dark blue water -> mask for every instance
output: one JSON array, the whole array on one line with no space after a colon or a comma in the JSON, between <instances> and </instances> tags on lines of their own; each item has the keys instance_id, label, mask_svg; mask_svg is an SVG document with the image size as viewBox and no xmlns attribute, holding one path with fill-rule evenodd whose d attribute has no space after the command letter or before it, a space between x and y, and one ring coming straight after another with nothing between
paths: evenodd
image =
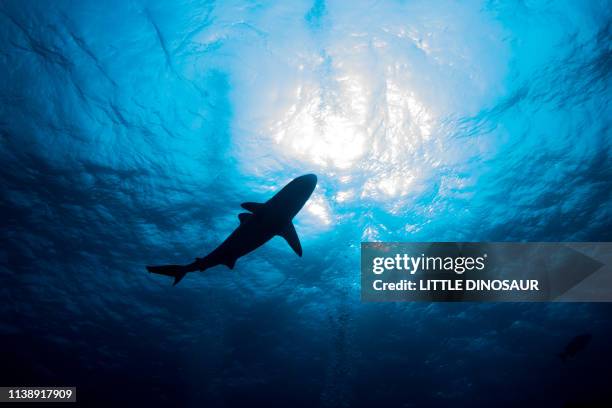
<instances>
[{"instance_id":1,"label":"dark blue water","mask_svg":"<svg viewBox=\"0 0 612 408\"><path fill-rule=\"evenodd\" d=\"M0 179L1 183L0 320L2 385L77 385L79 400L90 405L140 401L153 405L204 406L249 406L257 402L272 406L555 406L609 396L612 308L604 304L361 304L359 292L359 243L366 240L427 241L612 241L612 182L610 117L611 19L610 1L476 1L294 2L18 1L0 2ZM238 262L234 272L222 267L191 276L173 288L167 278L146 273L144 264L189 261L210 251L234 229L242 201L263 201L294 176L313 171L320 177L316 192L295 221L305 254L300 260L279 237ZM555 356L574 334L593 333L590 346L566 365Z\"/></svg>"}]
</instances>

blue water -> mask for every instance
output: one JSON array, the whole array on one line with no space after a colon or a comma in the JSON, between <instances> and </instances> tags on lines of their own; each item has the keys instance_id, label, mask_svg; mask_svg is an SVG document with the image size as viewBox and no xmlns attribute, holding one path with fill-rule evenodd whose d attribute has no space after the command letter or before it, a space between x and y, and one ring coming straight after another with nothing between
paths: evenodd
<instances>
[{"instance_id":1,"label":"blue water","mask_svg":"<svg viewBox=\"0 0 612 408\"><path fill-rule=\"evenodd\" d=\"M107 1L4 1L0 3L0 155L1 207L0 288L2 385L77 385L79 401L104 405L128 401L181 406L249 406L259 401L269 406L516 406L527 402L555 406L608 393L612 307L594 304L361 304L359 290L359 245L361 241L612 241L612 182L610 118L611 12L610 1L293 1L289 2ZM310 171L319 175L319 186L295 222L305 254L299 259L279 237L238 262L234 272L222 267L188 277L175 288L166 277L147 274L144 264L190 261L216 247L236 226L241 201L263 201L292 178ZM555 356L571 337L585 331L593 334L592 344L574 360L563 366Z\"/></svg>"}]
</instances>

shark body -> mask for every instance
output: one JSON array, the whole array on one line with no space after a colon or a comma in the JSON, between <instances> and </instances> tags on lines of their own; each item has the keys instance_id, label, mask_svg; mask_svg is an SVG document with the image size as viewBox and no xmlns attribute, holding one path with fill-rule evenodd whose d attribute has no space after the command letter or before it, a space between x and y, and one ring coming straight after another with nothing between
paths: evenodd
<instances>
[{"instance_id":1,"label":"shark body","mask_svg":"<svg viewBox=\"0 0 612 408\"><path fill-rule=\"evenodd\" d=\"M253 251L264 244L277 235L283 237L298 256L302 256L302 248L297 234L293 225L292 220L302 208L313 192L317 183L317 177L312 173L295 178L265 203L247 202L240 205L249 212L243 212L238 215L240 225L215 249L203 258L198 258L192 263L185 265L146 266L149 272L174 277L174 285L178 284L188 272L202 271L218 265L225 265L232 269L239 258Z\"/></svg>"}]
</instances>

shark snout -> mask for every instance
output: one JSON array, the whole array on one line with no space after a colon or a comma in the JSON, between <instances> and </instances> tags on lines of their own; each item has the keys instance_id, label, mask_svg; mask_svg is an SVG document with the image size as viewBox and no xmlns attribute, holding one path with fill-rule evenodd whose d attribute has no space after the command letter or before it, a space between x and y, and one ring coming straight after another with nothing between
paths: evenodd
<instances>
[{"instance_id":1,"label":"shark snout","mask_svg":"<svg viewBox=\"0 0 612 408\"><path fill-rule=\"evenodd\" d=\"M318 180L316 175L314 174L307 174L305 175L298 177L300 178L302 182L313 190L316 186Z\"/></svg>"}]
</instances>

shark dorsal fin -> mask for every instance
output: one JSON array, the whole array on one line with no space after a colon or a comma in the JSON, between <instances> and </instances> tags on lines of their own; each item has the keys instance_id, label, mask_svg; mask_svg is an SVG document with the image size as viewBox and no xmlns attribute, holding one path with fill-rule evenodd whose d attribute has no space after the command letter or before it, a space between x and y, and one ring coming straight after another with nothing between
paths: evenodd
<instances>
[{"instance_id":1,"label":"shark dorsal fin","mask_svg":"<svg viewBox=\"0 0 612 408\"><path fill-rule=\"evenodd\" d=\"M255 202L245 202L241 204L241 207L253 213L256 213L260 208L264 206L264 204Z\"/></svg>"},{"instance_id":2,"label":"shark dorsal fin","mask_svg":"<svg viewBox=\"0 0 612 408\"><path fill-rule=\"evenodd\" d=\"M241 224L242 224L251 218L253 215L249 213L240 213L238 216L240 223Z\"/></svg>"},{"instance_id":3,"label":"shark dorsal fin","mask_svg":"<svg viewBox=\"0 0 612 408\"><path fill-rule=\"evenodd\" d=\"M296 231L293 224L290 221L283 229L278 235L284 238L298 256L302 257L302 248Z\"/></svg>"}]
</instances>

